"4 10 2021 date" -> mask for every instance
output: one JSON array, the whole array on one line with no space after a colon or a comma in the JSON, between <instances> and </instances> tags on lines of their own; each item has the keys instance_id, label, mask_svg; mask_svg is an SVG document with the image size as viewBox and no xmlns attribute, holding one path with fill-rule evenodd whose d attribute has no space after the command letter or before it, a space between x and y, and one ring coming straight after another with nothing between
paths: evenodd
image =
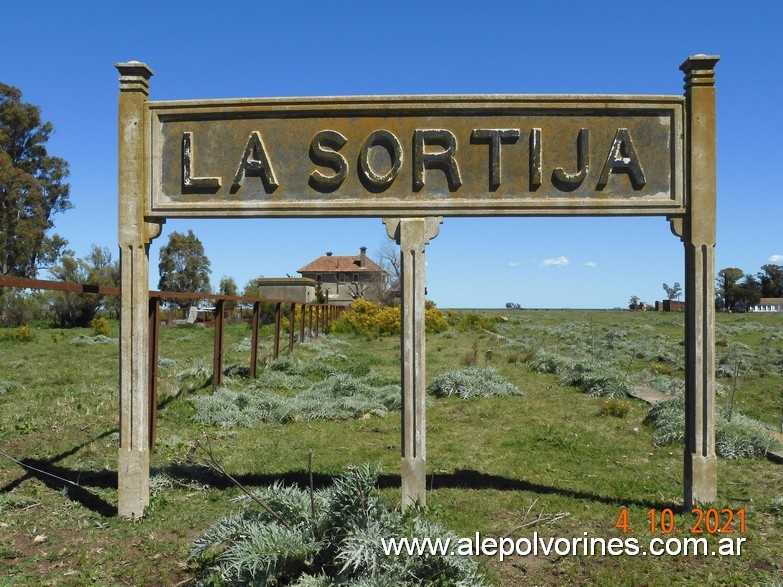
<instances>
[{"instance_id":1,"label":"4 10 2021 date","mask_svg":"<svg viewBox=\"0 0 783 587\"><path fill-rule=\"evenodd\" d=\"M710 508L706 509L694 508L690 512L695 515L695 519L690 528L690 534L731 534L735 532L745 533L745 509L735 510L728 508ZM651 535L660 532L665 534L682 533L682 528L677 525L674 512L669 508L659 510L652 508L646 512ZM634 533L635 529L630 520L627 508L622 508L614 525L624 533Z\"/></svg>"}]
</instances>

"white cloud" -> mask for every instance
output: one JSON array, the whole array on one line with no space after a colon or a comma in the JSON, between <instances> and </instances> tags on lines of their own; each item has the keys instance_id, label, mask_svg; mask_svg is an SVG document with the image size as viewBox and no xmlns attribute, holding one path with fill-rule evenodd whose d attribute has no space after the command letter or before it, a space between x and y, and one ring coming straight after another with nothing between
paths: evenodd
<instances>
[{"instance_id":1,"label":"white cloud","mask_svg":"<svg viewBox=\"0 0 783 587\"><path fill-rule=\"evenodd\" d=\"M569 265L569 260L565 256L561 256L555 258L545 259L539 262L539 266L545 267L552 266L558 266L560 267Z\"/></svg>"},{"instance_id":2,"label":"white cloud","mask_svg":"<svg viewBox=\"0 0 783 587\"><path fill-rule=\"evenodd\" d=\"M518 261L512 261L514 262L509 262L508 265L510 267L518 267L520 266L520 262Z\"/></svg>"},{"instance_id":3,"label":"white cloud","mask_svg":"<svg viewBox=\"0 0 783 587\"><path fill-rule=\"evenodd\" d=\"M595 268L597 267L597 263L593 261L589 261L584 264L584 265L589 268Z\"/></svg>"},{"instance_id":4,"label":"white cloud","mask_svg":"<svg viewBox=\"0 0 783 587\"><path fill-rule=\"evenodd\" d=\"M775 263L779 263L783 262L783 255L777 254L773 254L769 259L770 262Z\"/></svg>"}]
</instances>

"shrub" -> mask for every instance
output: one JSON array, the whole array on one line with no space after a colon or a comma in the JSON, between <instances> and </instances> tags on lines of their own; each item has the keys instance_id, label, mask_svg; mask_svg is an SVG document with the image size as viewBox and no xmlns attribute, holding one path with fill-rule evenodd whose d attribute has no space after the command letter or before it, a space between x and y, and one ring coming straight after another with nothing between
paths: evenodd
<instances>
[{"instance_id":1,"label":"shrub","mask_svg":"<svg viewBox=\"0 0 783 587\"><path fill-rule=\"evenodd\" d=\"M18 342L31 342L34 338L34 334L32 330L27 325L23 325L16 328L10 335L11 340Z\"/></svg>"},{"instance_id":2,"label":"shrub","mask_svg":"<svg viewBox=\"0 0 783 587\"><path fill-rule=\"evenodd\" d=\"M745 416L735 413L729 422L722 410L718 410L716 421L716 454L728 459L747 458L759 458L765 456L768 450L780 445L768 432L761 423ZM682 396L653 405L644 422L653 424L656 429L653 441L658 446L684 440L685 428L684 400Z\"/></svg>"},{"instance_id":3,"label":"shrub","mask_svg":"<svg viewBox=\"0 0 783 587\"><path fill-rule=\"evenodd\" d=\"M338 320L330 322L329 333L351 333L361 335L371 339L383 336L400 334L401 326L401 310L400 306L386 307L378 305L363 299L356 299L350 309L342 313ZM448 328L448 324L442 313L435 306L425 310L425 328L427 333L438 333L443 332Z\"/></svg>"},{"instance_id":4,"label":"shrub","mask_svg":"<svg viewBox=\"0 0 783 587\"><path fill-rule=\"evenodd\" d=\"M610 364L594 361L583 360L575 362L567 369L562 378L562 384L575 386L588 395L606 397L626 397L630 387L626 377Z\"/></svg>"},{"instance_id":5,"label":"shrub","mask_svg":"<svg viewBox=\"0 0 783 587\"><path fill-rule=\"evenodd\" d=\"M81 334L80 334L71 340L71 344L74 344L78 346L83 346L101 344L119 344L119 340L115 338L110 338L101 334L91 337Z\"/></svg>"},{"instance_id":6,"label":"shrub","mask_svg":"<svg viewBox=\"0 0 783 587\"><path fill-rule=\"evenodd\" d=\"M91 322L91 327L95 335L102 335L107 337L110 333L110 326L108 320L104 317L94 317Z\"/></svg>"},{"instance_id":7,"label":"shrub","mask_svg":"<svg viewBox=\"0 0 783 587\"><path fill-rule=\"evenodd\" d=\"M624 418L631 409L631 405L629 402L616 398L609 398L611 399L604 400L598 413L603 416L610 416L620 418Z\"/></svg>"},{"instance_id":8,"label":"shrub","mask_svg":"<svg viewBox=\"0 0 783 587\"><path fill-rule=\"evenodd\" d=\"M18 382L0 380L0 396L14 390L21 388L21 386Z\"/></svg>"},{"instance_id":9,"label":"shrub","mask_svg":"<svg viewBox=\"0 0 783 587\"><path fill-rule=\"evenodd\" d=\"M398 385L375 386L347 374L335 374L293 396L286 396L264 391L236 392L224 388L211 395L190 398L196 409L194 420L201 423L223 427L239 426L253 428L265 422L283 422L320 419L331 420L346 420L368 415L383 417L391 410L400 410L400 389Z\"/></svg>"},{"instance_id":10,"label":"shrub","mask_svg":"<svg viewBox=\"0 0 783 587\"><path fill-rule=\"evenodd\" d=\"M476 332L487 331L494 332L496 324L500 321L499 317L494 317L473 313L450 310L446 312L446 317L449 325L454 327L461 332Z\"/></svg>"},{"instance_id":11,"label":"shrub","mask_svg":"<svg viewBox=\"0 0 783 587\"><path fill-rule=\"evenodd\" d=\"M445 317L441 311L434 307L425 309L425 327L427 333L435 334L445 332L448 328L448 324Z\"/></svg>"},{"instance_id":12,"label":"shrub","mask_svg":"<svg viewBox=\"0 0 783 587\"><path fill-rule=\"evenodd\" d=\"M653 425L656 429L653 439L653 443L658 446L679 442L684 440L685 417L684 412L684 401L682 396L659 402L650 408L644 422Z\"/></svg>"},{"instance_id":13,"label":"shrub","mask_svg":"<svg viewBox=\"0 0 783 587\"><path fill-rule=\"evenodd\" d=\"M456 544L457 537L440 526L427 520L424 511L411 508L404 514L386 505L376 487L378 473L366 465L350 469L334 481L333 485L312 493L278 483L256 492L255 497L267 505L275 515L253 504L249 498L240 499L247 505L246 509L224 516L193 543L189 559L200 567L199 585L239 585L352 586L411 585L467 585L482 587L486 584L473 558L453 555L384 555L380 538L411 538L450 539Z\"/></svg>"},{"instance_id":14,"label":"shrub","mask_svg":"<svg viewBox=\"0 0 783 587\"><path fill-rule=\"evenodd\" d=\"M427 388L428 392L440 397L458 396L464 399L476 397L486 397L516 395L525 395L522 391L510 383L493 368L466 367L457 371L451 371L438 375Z\"/></svg>"},{"instance_id":15,"label":"shrub","mask_svg":"<svg viewBox=\"0 0 783 587\"><path fill-rule=\"evenodd\" d=\"M749 458L763 458L769 450L779 446L778 442L774 439L760 422L736 413L732 417L730 421L719 411L716 424L716 453L728 459Z\"/></svg>"},{"instance_id":16,"label":"shrub","mask_svg":"<svg viewBox=\"0 0 783 587\"><path fill-rule=\"evenodd\" d=\"M353 302L351 308L343 313L338 320L330 322L330 332L339 332L360 334L369 338L374 338L385 335L400 334L400 307L383 307L363 299L358 299Z\"/></svg>"},{"instance_id":17,"label":"shrub","mask_svg":"<svg viewBox=\"0 0 783 587\"><path fill-rule=\"evenodd\" d=\"M543 373L558 374L562 374L568 370L572 365L573 361L556 353L545 351L539 351L529 363L529 367L534 371Z\"/></svg>"}]
</instances>

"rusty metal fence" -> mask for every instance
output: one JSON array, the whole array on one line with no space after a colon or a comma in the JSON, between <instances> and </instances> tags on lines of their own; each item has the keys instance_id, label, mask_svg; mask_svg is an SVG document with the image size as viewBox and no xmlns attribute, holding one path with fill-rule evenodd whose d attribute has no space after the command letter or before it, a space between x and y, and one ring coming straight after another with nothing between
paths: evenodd
<instances>
[{"instance_id":1,"label":"rusty metal fence","mask_svg":"<svg viewBox=\"0 0 783 587\"><path fill-rule=\"evenodd\" d=\"M337 319L346 307L326 302L322 304L304 303L288 300L265 299L248 297L188 292L171 292L149 291L149 341L150 446L154 445L156 432L156 418L160 332L162 318L161 299L210 300L215 302L212 324L214 328L213 369L213 389L221 387L223 380L224 332L227 311L225 302L252 303L253 307L250 322L251 327L250 364L250 377L257 378L258 340L262 304L272 304L274 311L273 359L279 358L282 338L282 321L284 308L289 310L289 324L287 346L288 353L294 353L295 334L298 328L300 342L304 342L307 336L317 338L328 330L330 321ZM4 276L0 276L0 287L7 287L114 296L120 295L120 289L115 287ZM296 322L297 307L300 317L298 326Z\"/></svg>"}]
</instances>

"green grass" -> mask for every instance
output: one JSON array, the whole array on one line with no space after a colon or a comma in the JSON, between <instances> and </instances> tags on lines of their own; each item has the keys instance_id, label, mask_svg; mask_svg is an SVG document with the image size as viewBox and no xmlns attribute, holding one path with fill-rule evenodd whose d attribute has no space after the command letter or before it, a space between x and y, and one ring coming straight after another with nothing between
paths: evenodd
<instances>
[{"instance_id":1,"label":"green grass","mask_svg":"<svg viewBox=\"0 0 783 587\"><path fill-rule=\"evenodd\" d=\"M206 432L223 467L248 486L264 486L277 481L306 483L308 453L312 451L315 483L322 488L352 464L368 463L381 466L380 491L392 503L399 502L400 416L394 409L382 417L368 412L353 420L296 420L223 428L197 423L192 398L211 396L212 330L196 328L162 329L157 447L151 458L157 478L148 516L134 523L116 519L117 395L117 345L73 343L79 336L94 337L90 329L62 330L34 329L34 340L24 343L0 339L0 451L79 486L27 470L0 454L0 577L10 585L176 584L193 576L186 560L192 540L234 508L239 489L186 461L188 447ZM606 398L593 397L563 382L562 374L535 371L530 362L542 351L573 361L606 362L629 381L675 388L685 375L682 314L581 311L495 311L486 314L509 319L491 321L496 334L464 327L465 322L427 340L427 382L447 372L462 370L469 355L479 368L489 367L526 394L465 400L458 397L431 398L428 405L427 450L429 516L459 536L502 536L539 512L542 522L513 532L515 538L534 535L620 537L615 521L625 507L639 538L650 538L648 509L674 508L678 527L689 529L695 518L677 505L682 503L682 443L656 446L654 427L643 424L649 407L633 399L624 418L600 415ZM769 585L783 580L783 467L762 459L719 460L719 508L746 509L746 549L741 557L530 557L480 561L491 582L497 585ZM259 389L290 397L337 374L381 386L399 382L400 339L340 336L340 340L297 346L294 359L272 365L270 331L261 332L260 365L269 365L253 383L240 376L248 360L248 326L237 324L226 330L227 388L238 394ZM738 377L734 410L772 427L780 427L783 380L783 315L718 315L718 355L740 343L750 350ZM721 377L720 405L727 409L734 380ZM569 513L551 523L546 515ZM116 322L107 338L118 338Z\"/></svg>"}]
</instances>

